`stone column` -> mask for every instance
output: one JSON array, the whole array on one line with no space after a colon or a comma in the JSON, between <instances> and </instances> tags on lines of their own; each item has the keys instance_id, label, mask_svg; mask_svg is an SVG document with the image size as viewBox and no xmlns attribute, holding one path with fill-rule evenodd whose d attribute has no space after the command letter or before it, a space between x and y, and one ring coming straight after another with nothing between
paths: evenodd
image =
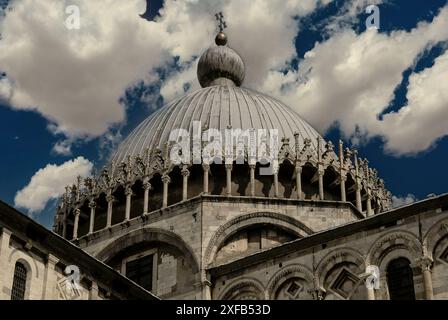
<instances>
[{"instance_id":1,"label":"stone column","mask_svg":"<svg viewBox=\"0 0 448 320\"><path fill-rule=\"evenodd\" d=\"M319 193L319 198L320 200L324 200L324 189L323 182L324 170L320 170L318 171L318 175Z\"/></svg>"},{"instance_id":2,"label":"stone column","mask_svg":"<svg viewBox=\"0 0 448 320\"><path fill-rule=\"evenodd\" d=\"M375 293L374 288L372 288L366 287L367 295L367 300L376 300L375 297Z\"/></svg>"},{"instance_id":3,"label":"stone column","mask_svg":"<svg viewBox=\"0 0 448 320\"><path fill-rule=\"evenodd\" d=\"M132 189L132 188L128 186L125 191L126 199L125 219L125 221L129 221L130 220L131 204L131 199L133 194Z\"/></svg>"},{"instance_id":4,"label":"stone column","mask_svg":"<svg viewBox=\"0 0 448 320\"><path fill-rule=\"evenodd\" d=\"M252 164L253 165L249 165L250 171L250 194L253 198L255 195L255 173L256 165Z\"/></svg>"},{"instance_id":5,"label":"stone column","mask_svg":"<svg viewBox=\"0 0 448 320\"><path fill-rule=\"evenodd\" d=\"M296 179L296 183L297 199L302 200L303 200L302 191L301 177L302 173L302 168L300 165L296 164L295 169Z\"/></svg>"},{"instance_id":6,"label":"stone column","mask_svg":"<svg viewBox=\"0 0 448 320\"><path fill-rule=\"evenodd\" d=\"M143 215L147 215L149 212L148 213L149 207L149 192L151 189L151 184L149 183L149 179L147 176L143 181L144 196Z\"/></svg>"},{"instance_id":7,"label":"stone column","mask_svg":"<svg viewBox=\"0 0 448 320\"><path fill-rule=\"evenodd\" d=\"M355 188L356 196L356 206L359 211L362 212L362 208L361 191L361 187L359 182L356 182ZM357 178L356 178L357 180L359 179Z\"/></svg>"},{"instance_id":8,"label":"stone column","mask_svg":"<svg viewBox=\"0 0 448 320\"><path fill-rule=\"evenodd\" d=\"M94 231L95 213L96 207L96 202L93 200L92 199L89 203L90 213L89 233L90 234L92 234Z\"/></svg>"},{"instance_id":9,"label":"stone column","mask_svg":"<svg viewBox=\"0 0 448 320\"><path fill-rule=\"evenodd\" d=\"M371 216L373 214L372 210L371 199L371 191L369 190L367 191L366 208L366 213L367 217Z\"/></svg>"},{"instance_id":10,"label":"stone column","mask_svg":"<svg viewBox=\"0 0 448 320\"><path fill-rule=\"evenodd\" d=\"M359 173L360 170L358 160L358 152L356 149L354 152L355 177L355 182L356 202L356 206L359 211L362 212L362 208L361 191L361 185Z\"/></svg>"},{"instance_id":11,"label":"stone column","mask_svg":"<svg viewBox=\"0 0 448 320\"><path fill-rule=\"evenodd\" d=\"M340 186L341 196L341 200L342 202L346 202L346 186L345 184L347 177L341 175L340 180Z\"/></svg>"},{"instance_id":12,"label":"stone column","mask_svg":"<svg viewBox=\"0 0 448 320\"><path fill-rule=\"evenodd\" d=\"M208 164L203 164L203 170L204 174L203 179L203 192L204 194L208 194L209 192L209 179L210 165Z\"/></svg>"},{"instance_id":13,"label":"stone column","mask_svg":"<svg viewBox=\"0 0 448 320\"><path fill-rule=\"evenodd\" d=\"M162 208L166 208L168 205L168 186L171 181L170 176L166 174L165 173L162 177L163 187L163 201Z\"/></svg>"},{"instance_id":14,"label":"stone column","mask_svg":"<svg viewBox=\"0 0 448 320\"><path fill-rule=\"evenodd\" d=\"M343 148L343 141L339 140L338 158L339 158L340 169L339 174L340 172L340 187L341 197L341 201L345 202L346 200L346 188L345 183L347 178L345 168L345 162Z\"/></svg>"},{"instance_id":15,"label":"stone column","mask_svg":"<svg viewBox=\"0 0 448 320\"><path fill-rule=\"evenodd\" d=\"M113 209L114 195L113 197L112 193L109 193L106 198L107 202L108 202L107 215L107 219L106 228L110 228L112 224L112 213Z\"/></svg>"},{"instance_id":16,"label":"stone column","mask_svg":"<svg viewBox=\"0 0 448 320\"><path fill-rule=\"evenodd\" d=\"M431 269L432 267L433 261L431 258L427 257L421 257L417 262L422 271L424 280L425 295L425 299L428 300L432 300L434 297L433 288L432 277L432 273Z\"/></svg>"},{"instance_id":17,"label":"stone column","mask_svg":"<svg viewBox=\"0 0 448 320\"><path fill-rule=\"evenodd\" d=\"M231 184L232 171L233 165L231 164L227 164L225 165L226 171L226 194L229 198L232 195Z\"/></svg>"},{"instance_id":18,"label":"stone column","mask_svg":"<svg viewBox=\"0 0 448 320\"><path fill-rule=\"evenodd\" d=\"M200 285L202 289L202 299L205 300L212 300L211 287L212 285L210 281L208 280L203 280L201 284Z\"/></svg>"},{"instance_id":19,"label":"stone column","mask_svg":"<svg viewBox=\"0 0 448 320\"><path fill-rule=\"evenodd\" d=\"M65 209L63 217L63 224L62 237L65 238L67 237L67 209Z\"/></svg>"},{"instance_id":20,"label":"stone column","mask_svg":"<svg viewBox=\"0 0 448 320\"><path fill-rule=\"evenodd\" d=\"M79 219L81 212L79 208L75 210L74 215L74 219L73 236L73 240L76 240L78 237L78 231Z\"/></svg>"},{"instance_id":21,"label":"stone column","mask_svg":"<svg viewBox=\"0 0 448 320\"><path fill-rule=\"evenodd\" d=\"M275 170L274 173L274 195L277 199L279 196L278 179L278 170Z\"/></svg>"},{"instance_id":22,"label":"stone column","mask_svg":"<svg viewBox=\"0 0 448 320\"><path fill-rule=\"evenodd\" d=\"M89 292L89 300L100 300L99 297L99 290L97 282L93 281L92 282Z\"/></svg>"},{"instance_id":23,"label":"stone column","mask_svg":"<svg viewBox=\"0 0 448 320\"><path fill-rule=\"evenodd\" d=\"M188 180L190 173L188 169L187 168L183 168L181 172L181 173L183 177L183 187L182 196L182 200L185 201L188 199Z\"/></svg>"}]
</instances>

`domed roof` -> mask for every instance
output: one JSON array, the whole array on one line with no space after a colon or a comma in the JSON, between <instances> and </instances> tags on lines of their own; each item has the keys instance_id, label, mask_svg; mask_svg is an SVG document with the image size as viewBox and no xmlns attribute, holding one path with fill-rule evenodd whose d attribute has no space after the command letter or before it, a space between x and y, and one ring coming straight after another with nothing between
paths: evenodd
<instances>
[{"instance_id":1,"label":"domed roof","mask_svg":"<svg viewBox=\"0 0 448 320\"><path fill-rule=\"evenodd\" d=\"M197 71L198 79L202 87L206 87L214 84L217 79L227 79L232 81L234 85L240 86L244 80L245 72L245 67L242 59L233 49L223 46L216 46L208 49L201 57L198 63L198 69Z\"/></svg>"},{"instance_id":2,"label":"domed roof","mask_svg":"<svg viewBox=\"0 0 448 320\"><path fill-rule=\"evenodd\" d=\"M284 104L273 98L248 89L229 85L216 85L203 88L176 100L163 107L145 120L124 140L111 160L116 163L124 162L128 155L136 156L143 153L148 148L152 150L156 148L163 150L165 144L169 139L170 133L176 129L184 129L193 134L193 121L201 121L202 126L208 129L217 129L223 132L229 125L234 129L277 129L280 139L284 137L294 141L294 133L300 133L300 144L304 145L304 139L309 138L313 149L317 149L317 141L320 136L318 132L314 129L296 113Z\"/></svg>"}]
</instances>

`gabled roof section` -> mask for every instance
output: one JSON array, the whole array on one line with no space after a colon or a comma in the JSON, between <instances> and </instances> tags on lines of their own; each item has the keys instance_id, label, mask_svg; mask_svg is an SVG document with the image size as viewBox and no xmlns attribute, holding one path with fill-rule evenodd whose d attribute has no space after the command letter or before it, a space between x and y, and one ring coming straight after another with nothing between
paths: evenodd
<instances>
[{"instance_id":1,"label":"gabled roof section","mask_svg":"<svg viewBox=\"0 0 448 320\"><path fill-rule=\"evenodd\" d=\"M63 262L69 264L71 263L76 265L80 268L81 272L89 276L111 292L122 299L137 300L159 300L159 298L132 281L102 262L91 256L87 253L70 242L44 227L30 218L4 202L0 200L0 229L5 228L10 230L17 236L31 243L36 248L55 256Z\"/></svg>"}]
</instances>

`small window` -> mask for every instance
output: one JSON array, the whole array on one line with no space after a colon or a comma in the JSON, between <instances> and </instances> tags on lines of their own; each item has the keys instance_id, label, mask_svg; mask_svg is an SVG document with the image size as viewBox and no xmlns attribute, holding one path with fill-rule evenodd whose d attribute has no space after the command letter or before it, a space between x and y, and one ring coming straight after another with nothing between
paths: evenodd
<instances>
[{"instance_id":1,"label":"small window","mask_svg":"<svg viewBox=\"0 0 448 320\"><path fill-rule=\"evenodd\" d=\"M153 275L154 255L152 254L147 256L127 262L126 265L126 276L130 279L149 291L153 291Z\"/></svg>"},{"instance_id":2,"label":"small window","mask_svg":"<svg viewBox=\"0 0 448 320\"><path fill-rule=\"evenodd\" d=\"M17 262L15 266L15 267L12 290L11 296L11 300L23 300L25 299L25 295L27 276L27 271L25 267L22 263L18 262Z\"/></svg>"}]
</instances>

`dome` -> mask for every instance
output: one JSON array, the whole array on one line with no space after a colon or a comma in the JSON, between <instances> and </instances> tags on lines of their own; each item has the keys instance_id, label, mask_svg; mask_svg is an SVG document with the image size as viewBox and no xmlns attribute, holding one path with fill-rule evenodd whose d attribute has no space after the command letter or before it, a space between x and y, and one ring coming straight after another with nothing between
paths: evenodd
<instances>
[{"instance_id":1,"label":"dome","mask_svg":"<svg viewBox=\"0 0 448 320\"><path fill-rule=\"evenodd\" d=\"M176 129L184 129L192 134L194 121L200 121L203 127L217 129L222 132L230 126L234 129L246 130L251 129L278 129L279 139L288 138L293 142L295 133L299 133L300 144L303 145L305 139L310 139L312 149L317 150L317 141L320 137L319 133L296 113L283 103L273 98L245 88L236 87L231 85L216 85L203 88L174 101L165 106L144 120L121 144L112 159L115 164L126 160L129 155L133 156L142 155L147 148L153 150L157 148L163 149L172 131Z\"/></svg>"},{"instance_id":2,"label":"dome","mask_svg":"<svg viewBox=\"0 0 448 320\"><path fill-rule=\"evenodd\" d=\"M58 224L56 228L64 237L76 239L91 234L96 230L107 230L116 225L179 205L189 201L237 201L247 201L277 207L281 202L288 206L296 201L310 201L314 207L316 201L330 201L321 205L338 205L348 202L357 207L343 223L389 210L391 202L391 194L386 189L376 170L369 167L368 160L359 158L356 150L344 149L343 142L339 140L338 155L334 151L334 145L330 142L325 142L318 132L295 112L277 99L241 86L244 78L244 63L240 56L226 45L227 37L223 33L218 35L215 46L208 49L201 57L198 64L198 79L203 87L169 103L151 115L138 125L119 146L107 165L99 174L85 179L83 185L80 177L77 184L67 188L58 209ZM226 146L228 129L233 129L232 136L248 136L244 132L255 130L255 149L249 148L229 150ZM198 133L216 129L212 136L219 130L224 145L212 138L202 144L194 138ZM303 213L306 224L310 223L311 230L318 230L321 226L321 218L314 219L315 214L312 209ZM172 159L174 154L184 155L184 133L190 134L190 157ZM273 137L271 130L276 130L277 146L273 146L270 140L259 144L260 132L263 138ZM270 171L262 159L263 154L271 158ZM67 222L73 225L73 234L67 233ZM224 154L223 161L212 161ZM240 151L244 151L244 162L241 157ZM182 148L178 148L177 142L182 142ZM205 157L197 157L204 151ZM288 214L296 211L287 209Z\"/></svg>"},{"instance_id":3,"label":"dome","mask_svg":"<svg viewBox=\"0 0 448 320\"><path fill-rule=\"evenodd\" d=\"M243 61L239 55L231 48L223 46L216 46L210 48L204 52L199 61L197 71L198 79L202 87L206 87L215 83L214 81L221 79L231 80L235 86L239 86L242 84L245 74L245 69Z\"/></svg>"},{"instance_id":4,"label":"dome","mask_svg":"<svg viewBox=\"0 0 448 320\"><path fill-rule=\"evenodd\" d=\"M276 99L249 89L240 87L244 79L245 71L244 62L236 51L226 46L228 37L221 31L216 38L216 46L211 47L203 53L198 62L197 75L202 88L169 103L143 121L121 144L111 159L111 163L123 163L129 156L134 157L144 154L145 150L164 150L172 132L181 129L188 131L193 137L193 123L199 121L202 126L201 130L212 129L219 130L223 136L226 129L231 128L237 130L278 130L278 137L284 141L295 141L295 133L299 134L299 144L304 145L306 141L312 150L316 151L318 147L318 140L322 139L318 132L290 108ZM326 149L321 145L322 153Z\"/></svg>"}]
</instances>

